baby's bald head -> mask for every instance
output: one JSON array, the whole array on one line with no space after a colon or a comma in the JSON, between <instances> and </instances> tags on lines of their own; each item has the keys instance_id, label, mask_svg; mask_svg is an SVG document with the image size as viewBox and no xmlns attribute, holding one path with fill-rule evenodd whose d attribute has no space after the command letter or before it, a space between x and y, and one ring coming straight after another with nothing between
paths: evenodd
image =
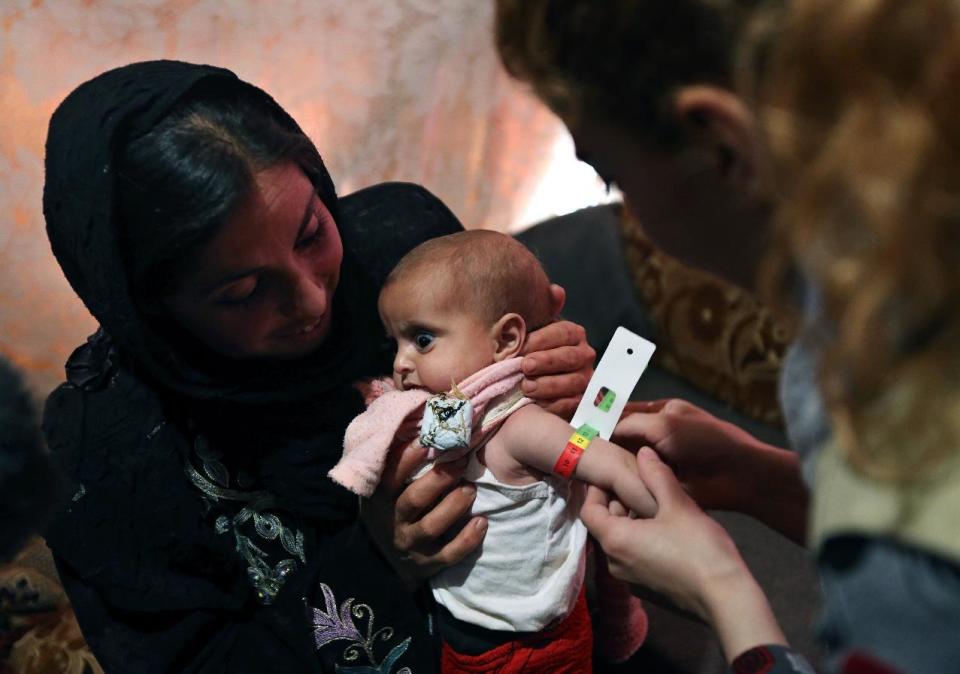
<instances>
[{"instance_id":1,"label":"baby's bald head","mask_svg":"<svg viewBox=\"0 0 960 674\"><path fill-rule=\"evenodd\" d=\"M523 318L529 332L549 323L554 318L549 280L538 260L526 247L510 236L489 230L470 230L429 240L415 248L398 263L385 282L383 291L404 286L404 292L427 292L446 309L457 309L473 314L485 324L492 325L506 314L515 313Z\"/></svg>"}]
</instances>

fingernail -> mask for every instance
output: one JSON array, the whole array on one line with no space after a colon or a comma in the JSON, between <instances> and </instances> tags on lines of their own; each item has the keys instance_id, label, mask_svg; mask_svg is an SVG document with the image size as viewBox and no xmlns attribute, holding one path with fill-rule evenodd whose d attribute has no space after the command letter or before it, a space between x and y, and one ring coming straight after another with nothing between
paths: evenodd
<instances>
[{"instance_id":1,"label":"fingernail","mask_svg":"<svg viewBox=\"0 0 960 674\"><path fill-rule=\"evenodd\" d=\"M521 385L521 388L524 393L532 393L536 391L537 387L537 382L534 380L524 380Z\"/></svg>"},{"instance_id":2,"label":"fingernail","mask_svg":"<svg viewBox=\"0 0 960 674\"><path fill-rule=\"evenodd\" d=\"M657 453L648 446L644 446L639 449L638 455L646 460L653 460L658 459Z\"/></svg>"},{"instance_id":3,"label":"fingernail","mask_svg":"<svg viewBox=\"0 0 960 674\"><path fill-rule=\"evenodd\" d=\"M471 496L475 495L476 491L476 487L472 484L466 484L460 487L461 491L466 495Z\"/></svg>"},{"instance_id":4,"label":"fingernail","mask_svg":"<svg viewBox=\"0 0 960 674\"><path fill-rule=\"evenodd\" d=\"M536 370L536 360L528 357L522 361L522 369L523 373L528 375L533 374Z\"/></svg>"},{"instance_id":5,"label":"fingernail","mask_svg":"<svg viewBox=\"0 0 960 674\"><path fill-rule=\"evenodd\" d=\"M480 519L474 522L475 528L480 531L485 530L487 526L487 519Z\"/></svg>"}]
</instances>

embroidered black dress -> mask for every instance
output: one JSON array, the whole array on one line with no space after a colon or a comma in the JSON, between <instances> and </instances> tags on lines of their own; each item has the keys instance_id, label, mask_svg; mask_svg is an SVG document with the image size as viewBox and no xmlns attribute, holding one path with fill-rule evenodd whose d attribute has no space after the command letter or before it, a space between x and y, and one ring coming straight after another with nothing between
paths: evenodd
<instances>
[{"instance_id":1,"label":"embroidered black dress","mask_svg":"<svg viewBox=\"0 0 960 674\"><path fill-rule=\"evenodd\" d=\"M318 353L286 365L231 362L167 335L137 310L129 295L126 272L119 251L112 152L118 143L150 129L187 91L210 84L251 89L271 103L280 122L299 133L299 128L268 96L221 69L162 61L131 65L105 74L79 87L54 113L48 138L44 208L51 244L65 274L102 327L67 362L67 380L47 400L44 423L48 444L72 483L73 495L46 534L85 636L106 672L429 672L435 669L435 650L423 612L357 521L357 499L325 477L340 455L344 427L363 405L351 384L359 378L388 373L392 356L377 315L376 297L386 274L403 254L425 239L461 229L451 212L424 189L408 184L382 184L338 200L328 175L309 176L336 220L346 248L340 282L334 298L332 332Z\"/></svg>"}]
</instances>

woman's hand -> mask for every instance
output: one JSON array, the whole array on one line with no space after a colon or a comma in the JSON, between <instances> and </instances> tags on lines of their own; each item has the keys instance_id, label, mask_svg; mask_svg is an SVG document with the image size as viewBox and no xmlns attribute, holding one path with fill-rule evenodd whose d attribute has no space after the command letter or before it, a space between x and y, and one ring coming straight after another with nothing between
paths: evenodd
<instances>
[{"instance_id":1,"label":"woman's hand","mask_svg":"<svg viewBox=\"0 0 960 674\"><path fill-rule=\"evenodd\" d=\"M784 638L765 598L726 531L700 509L686 493L672 472L651 449L645 447L637 454L637 470L658 504L657 514L648 519L633 519L603 491L591 486L580 516L606 554L612 576L639 587L640 595L647 589L713 626L717 632L729 662L745 650L760 644L785 644Z\"/></svg>"},{"instance_id":2,"label":"woman's hand","mask_svg":"<svg viewBox=\"0 0 960 674\"><path fill-rule=\"evenodd\" d=\"M592 375L596 353L587 343L585 330L577 324L567 321L558 321L533 332L528 337L523 353L522 369L525 376L522 385L523 392L550 412L567 419L572 416ZM565 291L555 283L551 287L554 315L559 315L565 300Z\"/></svg>"},{"instance_id":3,"label":"woman's hand","mask_svg":"<svg viewBox=\"0 0 960 674\"><path fill-rule=\"evenodd\" d=\"M793 452L763 443L733 424L726 422L683 400L673 399L642 403L629 403L624 417L614 431L612 440L628 448L649 445L673 469L689 493L702 508L738 511L753 516L798 543L804 541L809 494L802 479L798 457Z\"/></svg>"},{"instance_id":4,"label":"woman's hand","mask_svg":"<svg viewBox=\"0 0 960 674\"><path fill-rule=\"evenodd\" d=\"M475 497L475 486L460 483L468 459L437 466L411 484L405 483L426 460L426 449L410 439L416 437L416 424L406 425L406 433L397 434L397 446L391 449L380 485L372 497L362 505L361 514L378 545L408 584L413 587L440 570L461 560L481 543L486 532L486 518L474 517L459 531L450 531L452 527L468 514Z\"/></svg>"}]
</instances>

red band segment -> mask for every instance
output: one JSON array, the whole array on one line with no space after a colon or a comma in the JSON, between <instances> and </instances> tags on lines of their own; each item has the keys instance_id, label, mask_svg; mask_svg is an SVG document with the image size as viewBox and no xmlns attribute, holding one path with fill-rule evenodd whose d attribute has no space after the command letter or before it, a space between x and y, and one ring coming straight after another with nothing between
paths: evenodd
<instances>
[{"instance_id":1,"label":"red band segment","mask_svg":"<svg viewBox=\"0 0 960 674\"><path fill-rule=\"evenodd\" d=\"M584 450L572 442L568 442L563 451L557 460L553 469L553 473L566 480L571 478L582 455Z\"/></svg>"}]
</instances>

